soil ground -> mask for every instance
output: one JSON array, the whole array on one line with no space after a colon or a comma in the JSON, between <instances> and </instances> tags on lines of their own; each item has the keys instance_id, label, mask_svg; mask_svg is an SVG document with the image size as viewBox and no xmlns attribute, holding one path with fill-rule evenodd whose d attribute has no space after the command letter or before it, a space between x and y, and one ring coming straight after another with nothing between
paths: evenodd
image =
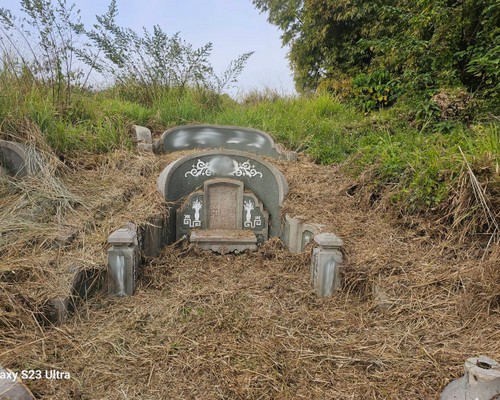
<instances>
[{"instance_id":1,"label":"soil ground","mask_svg":"<svg viewBox=\"0 0 500 400\"><path fill-rule=\"evenodd\" d=\"M290 255L277 239L272 239L252 254L218 256L179 243L165 248L161 256L145 264L136 295L128 298L111 298L101 295L91 298L64 324L57 326L42 326L19 316L17 326L4 315L3 326L11 325L0 337L0 364L13 370L30 369L54 369L71 372L71 380L39 380L25 382L38 398L51 399L436 399L447 383L463 374L463 364L466 358L483 354L500 360L500 245L491 243L486 254L481 240L461 243L433 236L421 224L406 228L381 207L369 207L361 196L347 193L353 182L336 166L319 166L301 158L297 164L278 163L291 185L285 211L324 225L343 239L345 250L342 290L329 299L316 299L309 284L310 248L300 254ZM143 186L153 185L159 169L152 167L139 178L140 168L132 169ZM8 293L13 294L24 285L20 280L1 287ZM105 235L99 242L105 255ZM132 193L130 202L141 193Z\"/></svg>"}]
</instances>

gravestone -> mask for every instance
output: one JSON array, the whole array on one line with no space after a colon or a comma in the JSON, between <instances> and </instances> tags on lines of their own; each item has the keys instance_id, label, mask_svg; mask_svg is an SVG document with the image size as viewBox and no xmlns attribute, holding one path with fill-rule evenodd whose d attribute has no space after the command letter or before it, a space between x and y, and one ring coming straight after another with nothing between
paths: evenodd
<instances>
[{"instance_id":1,"label":"gravestone","mask_svg":"<svg viewBox=\"0 0 500 400\"><path fill-rule=\"evenodd\" d=\"M263 243L268 239L269 233L269 215L262 203L255 194L247 190L243 192L238 187L236 197L231 195L229 199L224 199L221 205L222 210L212 210L212 220L218 218L222 214L234 216L230 225L209 224L208 219L208 206L212 201L206 199L206 192L209 187L211 191L215 188L215 194L219 188L214 183L219 183L223 182L230 187L240 186L242 182L234 180L223 180L219 178L211 181L207 181L204 186L204 190L198 190L189 195L177 210L176 236L176 240L188 237L193 229L240 229L253 231L257 239L258 243ZM227 205L225 200L229 200Z\"/></svg>"},{"instance_id":2,"label":"gravestone","mask_svg":"<svg viewBox=\"0 0 500 400\"><path fill-rule=\"evenodd\" d=\"M148 152L153 152L153 144L151 131L147 128L142 126L136 125L132 125L132 131L134 135L134 140L137 144L137 149Z\"/></svg>"},{"instance_id":3,"label":"gravestone","mask_svg":"<svg viewBox=\"0 0 500 400\"><path fill-rule=\"evenodd\" d=\"M243 183L238 181L222 179L217 179L205 182L205 197L207 204L207 225L208 229L220 229L235 230L242 229L242 214L243 192Z\"/></svg>"},{"instance_id":4,"label":"gravestone","mask_svg":"<svg viewBox=\"0 0 500 400\"><path fill-rule=\"evenodd\" d=\"M287 152L274 142L273 138L267 133L251 128L213 125L194 125L178 126L164 132L156 146L156 151L168 153L178 151L197 149L221 148L238 150L279 159L296 160L297 156L295 152Z\"/></svg>"}]
</instances>

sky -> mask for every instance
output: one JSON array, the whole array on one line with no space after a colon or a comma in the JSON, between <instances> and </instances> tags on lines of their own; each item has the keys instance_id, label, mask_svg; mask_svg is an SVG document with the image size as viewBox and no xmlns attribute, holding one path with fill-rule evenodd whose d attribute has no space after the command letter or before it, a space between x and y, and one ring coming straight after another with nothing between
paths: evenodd
<instances>
[{"instance_id":1,"label":"sky","mask_svg":"<svg viewBox=\"0 0 500 400\"><path fill-rule=\"evenodd\" d=\"M156 24L160 25L164 31L171 35L179 31L181 37L198 48L208 42L214 43L211 61L217 72L222 73L231 61L244 52L255 51L254 55L250 58L245 69L239 78L238 89L231 92L234 96L254 89L273 88L283 93L290 94L294 93L293 77L286 57L287 49L281 47L280 31L274 26L268 23L265 14L260 14L250 0L117 0L119 15L117 20L120 25L131 28L136 31L142 31L142 27L151 27ZM90 27L95 20L95 15L106 12L108 4L107 0L73 0L81 11L83 22ZM18 15L19 0L2 0L2 6L13 11Z\"/></svg>"}]
</instances>

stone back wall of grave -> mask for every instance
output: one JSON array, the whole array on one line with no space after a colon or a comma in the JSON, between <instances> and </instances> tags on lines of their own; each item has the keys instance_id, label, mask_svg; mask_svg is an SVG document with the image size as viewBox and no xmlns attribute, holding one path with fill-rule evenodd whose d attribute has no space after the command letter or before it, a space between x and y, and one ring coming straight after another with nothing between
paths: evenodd
<instances>
[{"instance_id":1,"label":"stone back wall of grave","mask_svg":"<svg viewBox=\"0 0 500 400\"><path fill-rule=\"evenodd\" d=\"M271 236L281 236L281 229L280 212L284 198L288 192L288 185L282 173L273 165L259 157L249 153L233 150L219 150L195 153L180 159L168 165L158 178L157 187L167 201L177 203L193 192L202 188L205 181L219 177L226 177L242 181L245 187L254 193L260 200L270 215L270 223L269 232Z\"/></svg>"},{"instance_id":2,"label":"stone back wall of grave","mask_svg":"<svg viewBox=\"0 0 500 400\"><path fill-rule=\"evenodd\" d=\"M172 128L163 133L161 138L156 146L156 151L168 153L178 151L197 149L210 149L220 148L237 150L275 158L280 158L285 159L291 157L291 153L283 150L281 146L277 145L269 134L252 128L212 125L186 125Z\"/></svg>"}]
</instances>

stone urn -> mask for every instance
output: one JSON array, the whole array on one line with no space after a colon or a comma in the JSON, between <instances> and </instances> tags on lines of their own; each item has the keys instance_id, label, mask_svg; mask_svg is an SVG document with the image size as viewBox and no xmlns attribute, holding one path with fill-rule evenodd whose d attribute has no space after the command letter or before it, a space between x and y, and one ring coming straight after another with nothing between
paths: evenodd
<instances>
[{"instance_id":1,"label":"stone urn","mask_svg":"<svg viewBox=\"0 0 500 400\"><path fill-rule=\"evenodd\" d=\"M456 399L465 400L500 400L500 363L485 356L480 356L467 359L464 366L465 372L464 376L451 382L445 388L440 397L441 400L452 400Z\"/></svg>"}]
</instances>

